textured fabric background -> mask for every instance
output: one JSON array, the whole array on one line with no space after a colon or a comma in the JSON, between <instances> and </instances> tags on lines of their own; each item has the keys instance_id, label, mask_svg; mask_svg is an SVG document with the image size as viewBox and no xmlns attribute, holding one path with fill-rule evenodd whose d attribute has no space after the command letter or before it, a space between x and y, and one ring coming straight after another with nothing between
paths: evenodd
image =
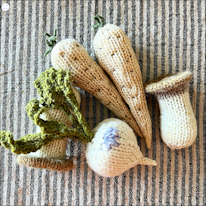
<instances>
[{"instance_id":1,"label":"textured fabric background","mask_svg":"<svg viewBox=\"0 0 206 206\"><path fill-rule=\"evenodd\" d=\"M152 97L148 97L148 105L151 115L153 127L153 141L151 150L147 150L144 140L138 139L142 153L146 156L157 161L157 167L137 166L117 177L111 178L103 178L94 173L87 165L85 159L85 145L68 140L67 155L72 156L76 165L72 171L64 173L27 168L16 164L16 155L1 147L0 152L0 205L114 205L206 205L206 199L206 85L206 68L205 64L206 42L206 1L202 0L165 0L153 1L147 0L143 1L137 0L95 0L44 1L40 0L26 1L0 1L0 5L6 2L10 5L9 11L0 11L0 130L8 130L14 133L15 139L30 133L36 132L36 128L29 119L24 108L30 99L37 97L37 93L32 84L39 74L51 65L50 56L44 57L46 49L44 32L53 33L54 29L58 27L58 41L67 38L74 38L86 48L89 54L93 55L92 43L96 30L92 29L94 15L98 13L106 17L106 22L118 25L128 34L140 65L144 82L166 73L173 73L184 70L193 71L194 77L190 84L191 103L197 119L198 129L198 135L196 141L191 147L176 151L170 150L162 141L159 134L159 111L157 101ZM91 95L82 91L82 111L89 123L90 127L94 127L97 123L108 117L115 117L112 113Z\"/></svg>"}]
</instances>

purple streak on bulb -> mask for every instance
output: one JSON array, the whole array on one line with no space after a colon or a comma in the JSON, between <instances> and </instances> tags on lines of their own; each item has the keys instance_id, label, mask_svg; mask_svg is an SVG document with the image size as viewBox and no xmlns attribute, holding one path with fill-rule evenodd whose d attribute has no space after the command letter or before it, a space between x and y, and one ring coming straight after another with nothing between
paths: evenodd
<instances>
[{"instance_id":1,"label":"purple streak on bulb","mask_svg":"<svg viewBox=\"0 0 206 206\"><path fill-rule=\"evenodd\" d=\"M118 134L118 132L117 134L118 130L116 128L112 127L108 129L105 133L103 137L104 141L101 145L108 151L112 149L112 147L117 147L121 144L117 142L116 139L120 139L121 138ZM99 149L102 150L102 149L103 148Z\"/></svg>"}]
</instances>

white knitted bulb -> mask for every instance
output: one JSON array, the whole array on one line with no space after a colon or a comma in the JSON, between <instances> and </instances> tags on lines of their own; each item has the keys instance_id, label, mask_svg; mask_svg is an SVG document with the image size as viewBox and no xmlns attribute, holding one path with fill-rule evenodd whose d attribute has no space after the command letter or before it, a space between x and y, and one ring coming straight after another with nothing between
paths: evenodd
<instances>
[{"instance_id":1,"label":"white knitted bulb","mask_svg":"<svg viewBox=\"0 0 206 206\"><path fill-rule=\"evenodd\" d=\"M103 121L97 125L97 127L93 129L95 135L91 142L87 144L86 151L86 156L87 162L91 169L95 171L98 174L105 177L111 177L119 175L138 164L151 165L155 166L156 162L148 158L144 158L137 143L136 137L133 131L129 125L123 121L115 118L111 118Z\"/></svg>"},{"instance_id":2,"label":"white knitted bulb","mask_svg":"<svg viewBox=\"0 0 206 206\"><path fill-rule=\"evenodd\" d=\"M155 94L159 103L160 111L160 122L161 136L164 142L172 149L179 149L187 147L191 145L195 141L197 134L197 130L196 119L191 106L189 94L189 81L192 77L192 73L187 71L186 72L182 72L172 76L159 78L158 77L158 81L154 81L146 86L145 90L146 92Z\"/></svg>"}]
</instances>

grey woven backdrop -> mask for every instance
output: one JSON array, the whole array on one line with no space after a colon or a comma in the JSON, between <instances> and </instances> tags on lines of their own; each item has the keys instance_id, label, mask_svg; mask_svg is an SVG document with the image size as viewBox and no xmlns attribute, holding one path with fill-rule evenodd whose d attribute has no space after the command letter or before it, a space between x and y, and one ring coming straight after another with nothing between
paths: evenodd
<instances>
[{"instance_id":1,"label":"grey woven backdrop","mask_svg":"<svg viewBox=\"0 0 206 206\"><path fill-rule=\"evenodd\" d=\"M53 33L54 29L58 28L58 41L67 38L74 38L84 46L90 55L94 56L92 44L96 30L92 28L94 15L98 13L106 18L106 22L118 25L126 32L130 39L141 68L144 83L162 74L173 73L184 70L193 71L194 77L190 84L191 103L197 119L198 129L198 135L196 141L191 147L176 151L172 151L163 143L159 134L159 111L157 101L152 97L147 97L148 105L152 120L153 137L152 148L148 151L143 140L138 139L142 153L146 156L156 160L158 165L154 167L138 165L118 177L110 178L102 178L89 169L85 159L85 145L68 140L67 155L72 156L76 165L73 170L65 173L27 168L16 164L16 155L1 147L0 152L0 205L114 205L206 205L206 199L206 109L206 64L205 60L206 42L206 1L202 0L167 0L153 1L147 0L143 1L127 0L95 0L44 1L40 0L26 1L15 0L5 1L0 0L0 5L7 2L11 8L7 11L0 10L0 130L7 130L13 132L16 139L27 134L36 132L36 128L29 119L24 109L30 99L37 97L37 93L33 86L33 82L42 71L51 66L50 56L44 57L46 49L44 32ZM82 97L81 109L91 128L106 117L114 117L114 114L88 93L81 91Z\"/></svg>"}]
</instances>

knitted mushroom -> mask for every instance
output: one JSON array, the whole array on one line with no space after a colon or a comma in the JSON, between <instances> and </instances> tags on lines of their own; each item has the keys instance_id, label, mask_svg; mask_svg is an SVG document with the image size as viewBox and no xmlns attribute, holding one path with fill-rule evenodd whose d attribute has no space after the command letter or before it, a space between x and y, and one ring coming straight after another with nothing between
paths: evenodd
<instances>
[{"instance_id":1,"label":"knitted mushroom","mask_svg":"<svg viewBox=\"0 0 206 206\"><path fill-rule=\"evenodd\" d=\"M189 82L192 78L192 73L188 71L180 72L175 75L168 75L170 76L165 75L154 80L150 82L145 85L145 92L150 93L155 95L159 103L160 111L160 124L161 136L164 142L172 149L179 149L187 147L193 144L196 138L197 134L197 130L196 119L191 106L189 94Z\"/></svg>"},{"instance_id":2,"label":"knitted mushroom","mask_svg":"<svg viewBox=\"0 0 206 206\"><path fill-rule=\"evenodd\" d=\"M73 162L66 157L65 156L66 149L67 143L67 138L66 138L62 140L56 140L49 142L45 145L43 145L40 149L35 152L32 152L26 155L22 154L17 157L17 161L20 165L24 165L24 166L37 168L53 170L62 171L66 171L72 169L73 163ZM64 114L62 110L56 109L46 108L45 112L40 115L41 119L42 119L46 121L58 121L62 123L70 128L72 125L66 114ZM78 103L80 106L81 98L80 94L76 88L72 86L72 89L74 93ZM40 130L39 126L38 129Z\"/></svg>"}]
</instances>

